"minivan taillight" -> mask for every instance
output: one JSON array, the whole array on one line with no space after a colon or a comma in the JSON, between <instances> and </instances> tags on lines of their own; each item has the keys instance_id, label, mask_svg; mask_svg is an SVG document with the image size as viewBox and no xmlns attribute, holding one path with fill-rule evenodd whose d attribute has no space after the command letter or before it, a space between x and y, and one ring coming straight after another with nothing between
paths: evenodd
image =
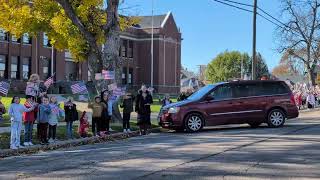
<instances>
[{"instance_id":1,"label":"minivan taillight","mask_svg":"<svg viewBox=\"0 0 320 180\"><path fill-rule=\"evenodd\" d=\"M291 94L290 97L291 104L296 105L294 94Z\"/></svg>"}]
</instances>

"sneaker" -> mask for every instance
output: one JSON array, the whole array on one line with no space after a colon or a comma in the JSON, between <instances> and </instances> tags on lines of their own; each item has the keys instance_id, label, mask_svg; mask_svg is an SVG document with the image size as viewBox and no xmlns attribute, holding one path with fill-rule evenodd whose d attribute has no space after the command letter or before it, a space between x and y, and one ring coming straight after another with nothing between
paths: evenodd
<instances>
[{"instance_id":1,"label":"sneaker","mask_svg":"<svg viewBox=\"0 0 320 180\"><path fill-rule=\"evenodd\" d=\"M40 145L45 145L45 143L44 142L40 142Z\"/></svg>"},{"instance_id":2,"label":"sneaker","mask_svg":"<svg viewBox=\"0 0 320 180\"><path fill-rule=\"evenodd\" d=\"M111 128L109 128L109 132L113 131L113 129Z\"/></svg>"},{"instance_id":3,"label":"sneaker","mask_svg":"<svg viewBox=\"0 0 320 180\"><path fill-rule=\"evenodd\" d=\"M27 148L24 146L21 145L17 146L17 148L22 149Z\"/></svg>"},{"instance_id":4,"label":"sneaker","mask_svg":"<svg viewBox=\"0 0 320 180\"><path fill-rule=\"evenodd\" d=\"M24 142L23 145L25 146L29 146L30 145L29 142Z\"/></svg>"},{"instance_id":5,"label":"sneaker","mask_svg":"<svg viewBox=\"0 0 320 180\"><path fill-rule=\"evenodd\" d=\"M31 142L29 142L29 146L33 146L34 144Z\"/></svg>"},{"instance_id":6,"label":"sneaker","mask_svg":"<svg viewBox=\"0 0 320 180\"><path fill-rule=\"evenodd\" d=\"M11 146L10 149L17 150L18 148L19 147L13 146Z\"/></svg>"},{"instance_id":7,"label":"sneaker","mask_svg":"<svg viewBox=\"0 0 320 180\"><path fill-rule=\"evenodd\" d=\"M125 129L123 129L123 133L127 133L127 130Z\"/></svg>"},{"instance_id":8,"label":"sneaker","mask_svg":"<svg viewBox=\"0 0 320 180\"><path fill-rule=\"evenodd\" d=\"M55 142L54 141L51 137L48 142L51 143Z\"/></svg>"},{"instance_id":9,"label":"sneaker","mask_svg":"<svg viewBox=\"0 0 320 180\"><path fill-rule=\"evenodd\" d=\"M126 130L128 131L126 132L131 133L131 130L129 129Z\"/></svg>"}]
</instances>

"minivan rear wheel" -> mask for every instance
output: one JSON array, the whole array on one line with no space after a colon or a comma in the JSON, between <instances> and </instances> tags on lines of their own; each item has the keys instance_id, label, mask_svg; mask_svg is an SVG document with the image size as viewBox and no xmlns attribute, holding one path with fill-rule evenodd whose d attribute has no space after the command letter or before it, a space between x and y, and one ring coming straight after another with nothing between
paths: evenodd
<instances>
[{"instance_id":1,"label":"minivan rear wheel","mask_svg":"<svg viewBox=\"0 0 320 180\"><path fill-rule=\"evenodd\" d=\"M204 124L202 116L196 113L191 113L193 114L189 114L186 118L185 121L185 127L188 132L197 132L199 131L203 128Z\"/></svg>"},{"instance_id":2,"label":"minivan rear wheel","mask_svg":"<svg viewBox=\"0 0 320 180\"><path fill-rule=\"evenodd\" d=\"M278 109L273 109L275 110L270 111L268 115L268 119L267 122L269 127L274 128L280 127L284 125L286 117L284 112L282 110Z\"/></svg>"}]
</instances>

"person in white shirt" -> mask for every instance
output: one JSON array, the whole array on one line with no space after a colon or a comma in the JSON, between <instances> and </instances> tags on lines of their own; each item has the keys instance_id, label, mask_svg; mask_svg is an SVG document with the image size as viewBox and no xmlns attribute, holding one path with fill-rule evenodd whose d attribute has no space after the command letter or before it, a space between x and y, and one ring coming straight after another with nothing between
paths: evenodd
<instances>
[{"instance_id":1,"label":"person in white shirt","mask_svg":"<svg viewBox=\"0 0 320 180\"><path fill-rule=\"evenodd\" d=\"M311 109L315 107L315 98L314 94L310 91L309 93L308 91L307 99L306 99L308 106L309 109Z\"/></svg>"}]
</instances>

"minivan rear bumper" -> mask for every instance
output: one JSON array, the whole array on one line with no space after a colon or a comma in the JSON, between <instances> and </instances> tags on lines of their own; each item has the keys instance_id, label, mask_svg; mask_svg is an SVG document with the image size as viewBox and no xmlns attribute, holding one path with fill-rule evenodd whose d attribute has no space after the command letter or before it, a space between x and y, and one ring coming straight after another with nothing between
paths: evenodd
<instances>
[{"instance_id":1,"label":"minivan rear bumper","mask_svg":"<svg viewBox=\"0 0 320 180\"><path fill-rule=\"evenodd\" d=\"M297 107L295 106L288 108L287 111L287 118L290 119L297 118L299 115L299 111Z\"/></svg>"}]
</instances>

